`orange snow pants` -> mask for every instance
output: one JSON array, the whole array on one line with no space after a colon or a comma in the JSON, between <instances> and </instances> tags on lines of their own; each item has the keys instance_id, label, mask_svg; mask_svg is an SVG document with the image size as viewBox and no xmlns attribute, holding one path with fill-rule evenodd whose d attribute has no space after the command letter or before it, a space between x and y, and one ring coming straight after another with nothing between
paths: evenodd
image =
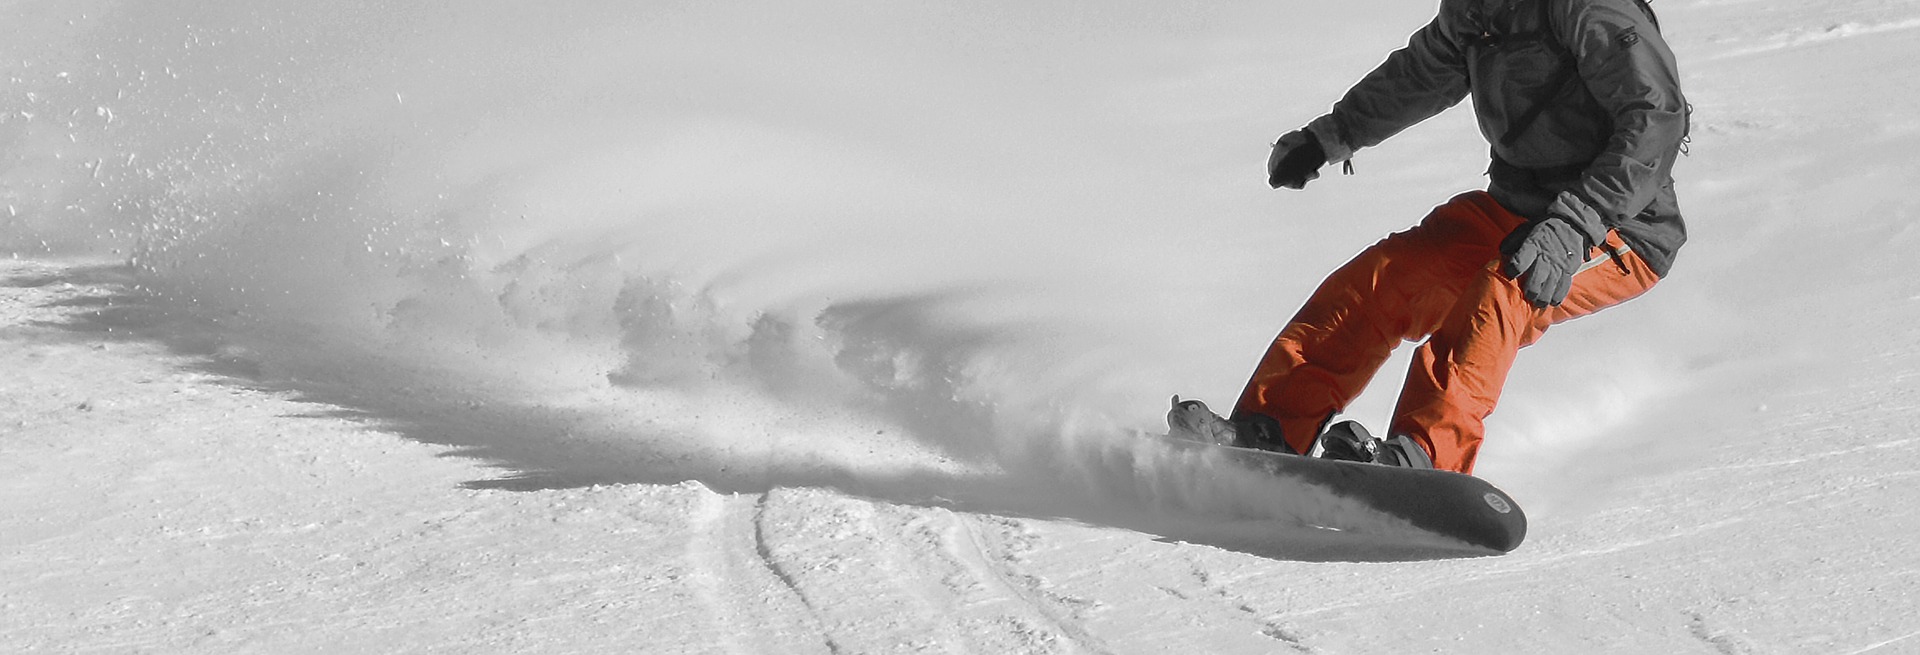
<instances>
[{"instance_id":1,"label":"orange snow pants","mask_svg":"<svg viewBox=\"0 0 1920 655\"><path fill-rule=\"evenodd\" d=\"M1525 219L1504 209L1485 191L1463 193L1433 210L1419 225L1381 240L1330 275L1279 334L1255 370L1236 405L1234 414L1261 413L1278 421L1284 438L1296 452L1307 453L1325 422L1360 393L1401 340L1426 341L1418 347L1397 404L1388 434L1405 434L1426 448L1437 468L1470 474L1484 433L1484 419L1491 414L1519 349L1536 341L1552 325L1604 309L1645 293L1659 277L1613 233L1588 255L1589 261L1574 277L1568 298L1558 307L1536 308L1525 298L1517 281L1505 275L1500 244Z\"/></svg>"}]
</instances>

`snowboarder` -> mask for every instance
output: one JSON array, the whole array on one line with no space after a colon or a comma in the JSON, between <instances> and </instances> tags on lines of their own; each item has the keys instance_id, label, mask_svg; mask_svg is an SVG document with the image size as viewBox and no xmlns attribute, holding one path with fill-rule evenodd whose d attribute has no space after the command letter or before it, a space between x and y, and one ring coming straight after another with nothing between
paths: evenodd
<instances>
[{"instance_id":1,"label":"snowboarder","mask_svg":"<svg viewBox=\"0 0 1920 655\"><path fill-rule=\"evenodd\" d=\"M1318 444L1324 456L1470 473L1492 411L1518 350L1536 341L1549 327L1638 297L1668 273L1686 236L1670 174L1688 131L1688 114L1673 56L1644 0L1442 0L1437 17L1349 90L1327 114L1279 138L1266 165L1272 188L1302 189L1327 164L1349 163L1352 155L1471 96L1482 134L1492 143L1488 188L1458 195L1430 212L1418 225L1377 242L1331 274L1284 327L1260 362L1227 420L1195 401L1176 401L1168 420L1175 431L1268 450L1307 454ZM1422 339L1383 441L1353 423L1326 426L1362 390L1401 339Z\"/></svg>"}]
</instances>

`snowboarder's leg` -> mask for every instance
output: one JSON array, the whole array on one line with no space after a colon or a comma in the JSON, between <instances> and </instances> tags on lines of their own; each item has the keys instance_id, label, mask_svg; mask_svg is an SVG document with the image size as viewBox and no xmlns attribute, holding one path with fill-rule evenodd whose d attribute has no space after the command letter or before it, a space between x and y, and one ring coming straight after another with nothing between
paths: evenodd
<instances>
[{"instance_id":1,"label":"snowboarder's leg","mask_svg":"<svg viewBox=\"0 0 1920 655\"><path fill-rule=\"evenodd\" d=\"M1307 453L1324 422L1356 398L1401 340L1422 339L1440 326L1464 288L1487 262L1498 257L1498 243L1522 220L1503 210L1483 191L1459 195L1431 212L1419 225L1375 243L1330 275L1282 330L1252 374L1233 412L1236 418L1259 413L1277 421L1289 446L1299 453Z\"/></svg>"},{"instance_id":2,"label":"snowboarder's leg","mask_svg":"<svg viewBox=\"0 0 1920 655\"><path fill-rule=\"evenodd\" d=\"M1568 298L1559 306L1539 309L1527 301L1517 282L1501 273L1498 258L1485 262L1441 327L1416 352L1395 413L1391 434L1405 434L1429 449L1435 468L1471 473L1484 432L1483 420L1492 412L1519 349L1536 341L1551 325L1599 311L1638 296L1659 281L1638 254L1628 251L1617 235L1610 233L1606 246L1589 254L1593 258L1573 279Z\"/></svg>"}]
</instances>

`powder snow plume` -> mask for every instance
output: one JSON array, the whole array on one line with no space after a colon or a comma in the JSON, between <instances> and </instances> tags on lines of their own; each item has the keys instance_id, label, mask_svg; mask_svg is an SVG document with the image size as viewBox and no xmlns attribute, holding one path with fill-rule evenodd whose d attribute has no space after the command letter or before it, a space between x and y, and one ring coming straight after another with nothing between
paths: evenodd
<instances>
[{"instance_id":1,"label":"powder snow plume","mask_svg":"<svg viewBox=\"0 0 1920 655\"><path fill-rule=\"evenodd\" d=\"M723 489L815 483L916 498L1011 495L1119 497L1190 507L1253 505L1248 485L1207 481L1207 465L1190 462L1159 471L1133 417L1165 401L1122 366L1121 346L1069 346L1056 304L1032 299L1007 277L1049 275L1019 248L1035 221L984 202L954 208L969 181L938 185L901 162L893 144L846 136L860 116L821 115L815 91L784 90L781 76L801 73L841 94L885 94L865 84L908 83L905 73L812 43L792 45L846 73L780 70L781 64L702 57L725 46L694 47L685 24L718 19L695 12L603 1L556 8L497 1L484 9L331 2L96 3L15 3L36 30L19 45L4 121L5 248L34 255L111 255L129 263L142 296L120 302L128 326L152 330L248 379L286 388L499 463L503 478L478 484L533 487L696 478ZM690 32L743 41L781 37L777 8L748 23ZM977 261L989 249L1011 265ZM957 168L978 166L959 150Z\"/></svg>"}]
</instances>

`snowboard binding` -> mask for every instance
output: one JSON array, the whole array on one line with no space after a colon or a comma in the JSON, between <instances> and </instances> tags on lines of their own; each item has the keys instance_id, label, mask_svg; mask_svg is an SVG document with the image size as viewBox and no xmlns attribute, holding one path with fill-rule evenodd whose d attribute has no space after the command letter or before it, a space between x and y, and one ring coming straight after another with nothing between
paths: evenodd
<instances>
[{"instance_id":1,"label":"snowboard binding","mask_svg":"<svg viewBox=\"0 0 1920 655\"><path fill-rule=\"evenodd\" d=\"M1410 438L1404 435L1397 435L1384 439L1375 438L1358 422L1349 420L1336 423L1324 431L1320 437L1317 449L1321 458L1412 468L1432 469L1434 466L1428 453Z\"/></svg>"},{"instance_id":2,"label":"snowboard binding","mask_svg":"<svg viewBox=\"0 0 1920 655\"><path fill-rule=\"evenodd\" d=\"M1213 412L1203 402L1196 400L1183 400L1177 395L1173 395L1171 408L1167 416L1170 437L1214 445L1239 447L1298 455L1281 437L1278 423L1269 417L1253 414L1237 416L1232 419L1224 418Z\"/></svg>"}]
</instances>

